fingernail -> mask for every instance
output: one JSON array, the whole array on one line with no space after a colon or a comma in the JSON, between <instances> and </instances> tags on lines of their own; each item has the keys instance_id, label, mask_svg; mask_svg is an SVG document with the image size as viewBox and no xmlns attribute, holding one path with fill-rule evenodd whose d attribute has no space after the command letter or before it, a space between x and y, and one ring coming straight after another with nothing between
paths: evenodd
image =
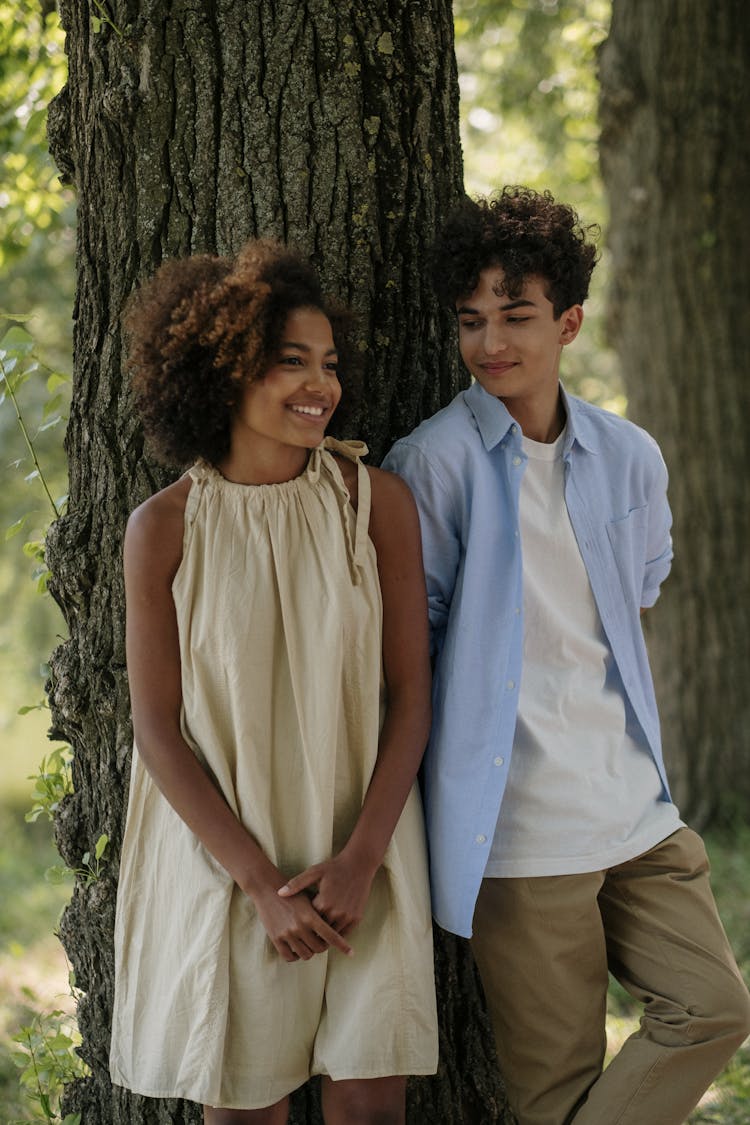
<instances>
[{"instance_id":1,"label":"fingernail","mask_svg":"<svg viewBox=\"0 0 750 1125\"><path fill-rule=\"evenodd\" d=\"M284 895L290 893L290 889L288 884L281 887L277 892L278 895Z\"/></svg>"}]
</instances>

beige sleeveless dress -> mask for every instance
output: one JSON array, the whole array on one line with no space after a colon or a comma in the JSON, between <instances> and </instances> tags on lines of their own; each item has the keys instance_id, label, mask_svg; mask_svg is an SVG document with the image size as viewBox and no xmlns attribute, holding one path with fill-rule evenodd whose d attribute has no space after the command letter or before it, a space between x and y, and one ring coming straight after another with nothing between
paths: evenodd
<instances>
[{"instance_id":1,"label":"beige sleeveless dress","mask_svg":"<svg viewBox=\"0 0 750 1125\"><path fill-rule=\"evenodd\" d=\"M194 468L186 507L183 558L173 585L181 647L184 735L235 812L276 865L290 876L338 851L354 826L375 762L385 700L381 653L382 612L375 551L368 534L370 483L366 468L358 461L359 499L356 515L332 450L355 462L367 448L326 438L299 478L279 484L248 486L231 483L205 464ZM351 937L354 958L330 950L305 962L285 963L274 949L249 901L157 791L134 748L128 814L122 854L115 939L116 981L111 1053L112 1081L145 1095L175 1097L226 1108L259 1108L273 1103L317 1073L348 1079L435 1072L437 1044L429 899L421 808L416 787L412 790L373 886L365 918Z\"/></svg>"}]
</instances>

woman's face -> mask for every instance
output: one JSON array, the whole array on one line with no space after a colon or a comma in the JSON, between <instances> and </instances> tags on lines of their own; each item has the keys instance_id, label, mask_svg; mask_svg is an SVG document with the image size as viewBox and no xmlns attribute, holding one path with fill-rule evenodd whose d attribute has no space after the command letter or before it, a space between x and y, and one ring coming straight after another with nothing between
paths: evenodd
<instances>
[{"instance_id":1,"label":"woman's face","mask_svg":"<svg viewBox=\"0 0 750 1125\"><path fill-rule=\"evenodd\" d=\"M290 313L286 321L277 352L264 376L247 385L237 409L233 424L232 442L251 439L255 450L269 455L275 446L314 449L323 439L325 429L341 398L341 388L337 373L338 357L329 320L319 309L301 308Z\"/></svg>"}]
</instances>

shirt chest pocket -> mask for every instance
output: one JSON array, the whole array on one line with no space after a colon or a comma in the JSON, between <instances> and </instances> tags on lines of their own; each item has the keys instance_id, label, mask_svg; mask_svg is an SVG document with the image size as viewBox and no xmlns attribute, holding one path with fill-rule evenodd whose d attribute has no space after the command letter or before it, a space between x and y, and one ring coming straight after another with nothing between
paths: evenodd
<instances>
[{"instance_id":1,"label":"shirt chest pocket","mask_svg":"<svg viewBox=\"0 0 750 1125\"><path fill-rule=\"evenodd\" d=\"M616 562L626 601L630 607L640 607L647 553L648 517L648 504L630 510L625 516L607 523L607 534Z\"/></svg>"}]
</instances>

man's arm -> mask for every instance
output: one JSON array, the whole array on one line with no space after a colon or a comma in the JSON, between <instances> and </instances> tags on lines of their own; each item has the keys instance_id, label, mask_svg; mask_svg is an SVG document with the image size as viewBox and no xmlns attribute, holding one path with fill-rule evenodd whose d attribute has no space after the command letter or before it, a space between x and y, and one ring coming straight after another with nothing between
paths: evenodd
<instances>
[{"instance_id":1,"label":"man's arm","mask_svg":"<svg viewBox=\"0 0 750 1125\"><path fill-rule=\"evenodd\" d=\"M428 598L431 655L435 653L446 627L457 575L461 550L460 534L456 524L454 507L446 487L421 451L406 440L396 444L386 457L382 467L401 476L409 486L418 509L422 543L422 551Z\"/></svg>"},{"instance_id":2,"label":"man's arm","mask_svg":"<svg viewBox=\"0 0 750 1125\"><path fill-rule=\"evenodd\" d=\"M668 473L665 463L653 439L649 439L653 444L656 455L655 460L655 470L649 497L646 558L644 569L641 603L641 615L647 609L652 607L658 598L661 585L669 573L673 556L671 531L672 517L667 497Z\"/></svg>"}]
</instances>

